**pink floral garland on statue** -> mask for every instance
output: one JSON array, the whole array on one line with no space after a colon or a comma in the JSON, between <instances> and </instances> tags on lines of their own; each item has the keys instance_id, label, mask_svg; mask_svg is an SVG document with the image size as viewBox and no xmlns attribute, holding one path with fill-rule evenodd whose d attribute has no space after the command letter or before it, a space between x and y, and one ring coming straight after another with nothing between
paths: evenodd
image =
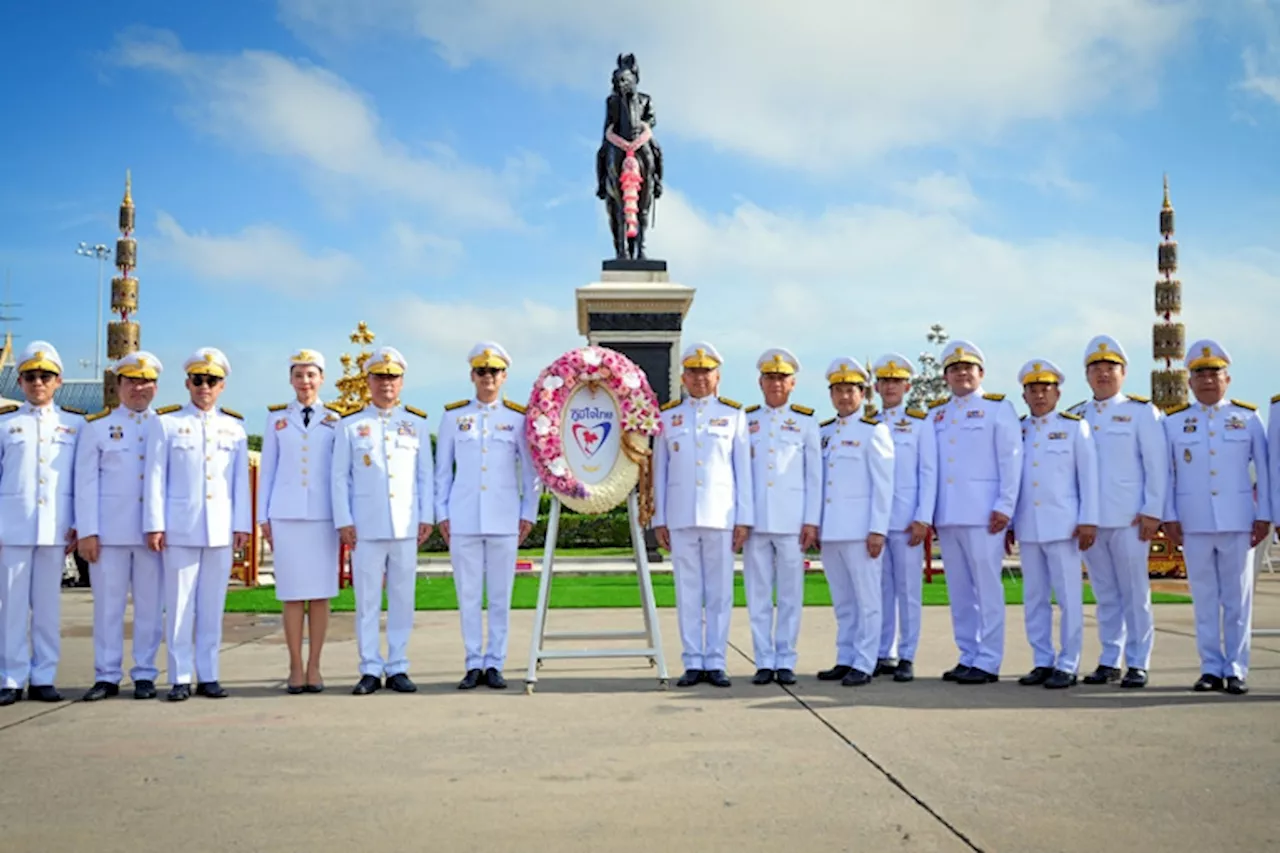
<instances>
[{"instance_id":1,"label":"pink floral garland on statue","mask_svg":"<svg viewBox=\"0 0 1280 853\"><path fill-rule=\"evenodd\" d=\"M542 371L537 378L526 410L526 437L537 474L541 482L571 508L586 512L605 512L622 502L639 479L641 487L642 523L646 524L652 497L649 481L649 438L661 433L661 421L657 399L643 371L625 355L608 348L589 346L567 352ZM597 383L611 392L618 402L621 429L620 444L622 454L612 473L601 483L589 486L577 479L567 464L561 433L561 418L565 404L576 389L584 383Z\"/></svg>"}]
</instances>

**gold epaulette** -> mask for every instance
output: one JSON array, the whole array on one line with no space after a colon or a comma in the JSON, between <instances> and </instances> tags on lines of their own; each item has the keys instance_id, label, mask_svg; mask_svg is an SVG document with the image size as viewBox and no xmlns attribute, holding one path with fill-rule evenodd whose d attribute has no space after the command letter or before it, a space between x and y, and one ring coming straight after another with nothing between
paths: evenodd
<instances>
[{"instance_id":1,"label":"gold epaulette","mask_svg":"<svg viewBox=\"0 0 1280 853\"><path fill-rule=\"evenodd\" d=\"M86 422L93 422L105 417L111 413L112 409L109 407L89 415L85 417Z\"/></svg>"},{"instance_id":2,"label":"gold epaulette","mask_svg":"<svg viewBox=\"0 0 1280 853\"><path fill-rule=\"evenodd\" d=\"M814 409L809 407L797 404L792 404L790 408L794 412L811 417L814 413Z\"/></svg>"},{"instance_id":3,"label":"gold epaulette","mask_svg":"<svg viewBox=\"0 0 1280 853\"><path fill-rule=\"evenodd\" d=\"M873 407L870 412L866 414L866 417L876 417L881 415L881 412L877 409Z\"/></svg>"},{"instance_id":4,"label":"gold epaulette","mask_svg":"<svg viewBox=\"0 0 1280 853\"><path fill-rule=\"evenodd\" d=\"M717 397L718 401L723 404L736 409L742 409L742 404L732 399L721 396Z\"/></svg>"},{"instance_id":5,"label":"gold epaulette","mask_svg":"<svg viewBox=\"0 0 1280 853\"><path fill-rule=\"evenodd\" d=\"M871 425L879 425L880 421L874 416L865 416L860 420L864 423Z\"/></svg>"},{"instance_id":6,"label":"gold epaulette","mask_svg":"<svg viewBox=\"0 0 1280 853\"><path fill-rule=\"evenodd\" d=\"M287 403L283 404L272 404L267 407L269 412L276 412L284 410L288 407Z\"/></svg>"},{"instance_id":7,"label":"gold epaulette","mask_svg":"<svg viewBox=\"0 0 1280 853\"><path fill-rule=\"evenodd\" d=\"M329 410L340 415L345 411L344 407L334 402L328 402L323 405L324 407Z\"/></svg>"},{"instance_id":8,"label":"gold epaulette","mask_svg":"<svg viewBox=\"0 0 1280 853\"><path fill-rule=\"evenodd\" d=\"M85 416L86 412L85 410L73 407L65 406L60 406L60 409L65 412L81 416Z\"/></svg>"},{"instance_id":9,"label":"gold epaulette","mask_svg":"<svg viewBox=\"0 0 1280 853\"><path fill-rule=\"evenodd\" d=\"M1179 413L1191 407L1191 403L1183 403L1169 409L1166 413L1166 415L1171 415Z\"/></svg>"},{"instance_id":10,"label":"gold epaulette","mask_svg":"<svg viewBox=\"0 0 1280 853\"><path fill-rule=\"evenodd\" d=\"M923 420L927 418L927 413L924 411L916 409L905 409L905 414L910 417Z\"/></svg>"},{"instance_id":11,"label":"gold epaulette","mask_svg":"<svg viewBox=\"0 0 1280 853\"><path fill-rule=\"evenodd\" d=\"M754 404L743 409L745 413L753 413L761 408L759 404Z\"/></svg>"},{"instance_id":12,"label":"gold epaulette","mask_svg":"<svg viewBox=\"0 0 1280 853\"><path fill-rule=\"evenodd\" d=\"M225 407L220 407L219 411L226 415L240 420L244 419L243 415L236 411Z\"/></svg>"},{"instance_id":13,"label":"gold epaulette","mask_svg":"<svg viewBox=\"0 0 1280 853\"><path fill-rule=\"evenodd\" d=\"M1257 411L1257 406L1251 403L1234 399L1230 401L1235 406L1252 411Z\"/></svg>"},{"instance_id":14,"label":"gold epaulette","mask_svg":"<svg viewBox=\"0 0 1280 853\"><path fill-rule=\"evenodd\" d=\"M824 428L834 423L838 419L833 417L829 419L820 423L820 427Z\"/></svg>"},{"instance_id":15,"label":"gold epaulette","mask_svg":"<svg viewBox=\"0 0 1280 853\"><path fill-rule=\"evenodd\" d=\"M465 406L471 402L470 398L466 399L458 400L445 405L444 408L447 412Z\"/></svg>"},{"instance_id":16,"label":"gold epaulette","mask_svg":"<svg viewBox=\"0 0 1280 853\"><path fill-rule=\"evenodd\" d=\"M156 410L156 415L164 415L176 412L181 410L183 406L179 404L173 404L171 405L161 407Z\"/></svg>"},{"instance_id":17,"label":"gold epaulette","mask_svg":"<svg viewBox=\"0 0 1280 853\"><path fill-rule=\"evenodd\" d=\"M342 416L343 418L348 417L361 412L366 408L366 405L362 405L357 408L350 411L345 412Z\"/></svg>"},{"instance_id":18,"label":"gold epaulette","mask_svg":"<svg viewBox=\"0 0 1280 853\"><path fill-rule=\"evenodd\" d=\"M950 401L950 397L946 397L936 400L932 401L928 403L928 408L931 409L936 408L945 404Z\"/></svg>"},{"instance_id":19,"label":"gold epaulette","mask_svg":"<svg viewBox=\"0 0 1280 853\"><path fill-rule=\"evenodd\" d=\"M1082 416L1074 414L1067 412L1060 412L1059 414L1063 417L1071 420L1078 421L1082 421Z\"/></svg>"},{"instance_id":20,"label":"gold epaulette","mask_svg":"<svg viewBox=\"0 0 1280 853\"><path fill-rule=\"evenodd\" d=\"M983 395L984 399L991 401L999 402L1005 399L1005 394L988 393Z\"/></svg>"},{"instance_id":21,"label":"gold epaulette","mask_svg":"<svg viewBox=\"0 0 1280 853\"><path fill-rule=\"evenodd\" d=\"M677 399L673 399L664 404L660 407L661 411L666 411L674 408L679 405L684 401L678 398Z\"/></svg>"},{"instance_id":22,"label":"gold epaulette","mask_svg":"<svg viewBox=\"0 0 1280 853\"><path fill-rule=\"evenodd\" d=\"M0 407L0 415L5 415L16 411L21 407L17 404L7 404Z\"/></svg>"},{"instance_id":23,"label":"gold epaulette","mask_svg":"<svg viewBox=\"0 0 1280 853\"><path fill-rule=\"evenodd\" d=\"M1127 395L1129 400L1138 402L1142 404L1150 404L1150 398L1136 395Z\"/></svg>"},{"instance_id":24,"label":"gold epaulette","mask_svg":"<svg viewBox=\"0 0 1280 853\"><path fill-rule=\"evenodd\" d=\"M1274 404L1280 403L1280 393L1271 398L1271 403Z\"/></svg>"},{"instance_id":25,"label":"gold epaulette","mask_svg":"<svg viewBox=\"0 0 1280 853\"><path fill-rule=\"evenodd\" d=\"M1025 421L1028 417L1029 416L1025 414L1021 416L1020 417L1020 421Z\"/></svg>"},{"instance_id":26,"label":"gold epaulette","mask_svg":"<svg viewBox=\"0 0 1280 853\"><path fill-rule=\"evenodd\" d=\"M416 407L405 404L404 409L408 412L424 419L428 418L428 414L424 411Z\"/></svg>"},{"instance_id":27,"label":"gold epaulette","mask_svg":"<svg viewBox=\"0 0 1280 853\"><path fill-rule=\"evenodd\" d=\"M518 413L525 414L527 409L525 405L518 403L509 399L504 398L503 403L505 407Z\"/></svg>"}]
</instances>

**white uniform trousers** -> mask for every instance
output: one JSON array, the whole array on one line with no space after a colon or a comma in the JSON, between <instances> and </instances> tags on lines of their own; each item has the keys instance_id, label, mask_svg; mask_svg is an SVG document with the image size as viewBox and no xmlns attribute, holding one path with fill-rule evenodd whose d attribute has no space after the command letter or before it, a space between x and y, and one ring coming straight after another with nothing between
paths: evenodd
<instances>
[{"instance_id":1,"label":"white uniform trousers","mask_svg":"<svg viewBox=\"0 0 1280 853\"><path fill-rule=\"evenodd\" d=\"M908 545L910 534L902 532L893 532L888 534L882 558L882 625L878 658L883 659L899 658L903 660L914 661L919 639L921 621L923 569L924 565L923 542L915 546Z\"/></svg>"},{"instance_id":2,"label":"white uniform trousers","mask_svg":"<svg viewBox=\"0 0 1280 853\"><path fill-rule=\"evenodd\" d=\"M452 535L450 545L450 554L457 597L466 662L465 670L494 668L500 671L504 668L508 645L509 616L519 536L514 535ZM488 605L488 633L487 652L484 644L482 608L486 596Z\"/></svg>"},{"instance_id":3,"label":"white uniform trousers","mask_svg":"<svg viewBox=\"0 0 1280 853\"><path fill-rule=\"evenodd\" d=\"M1023 585L1025 629L1033 652L1034 666L1051 668L1073 674L1077 672L1081 656L1083 633L1083 587L1081 554L1075 539L1042 543L1020 543ZM1055 655L1053 641L1053 614L1050 596L1051 592L1058 604L1060 615L1060 651Z\"/></svg>"},{"instance_id":4,"label":"white uniform trousers","mask_svg":"<svg viewBox=\"0 0 1280 853\"><path fill-rule=\"evenodd\" d=\"M823 542L821 550L822 560L832 599L837 626L837 651L836 664L849 666L869 674L874 673L882 620L881 565L883 557L872 559L867 553L866 540Z\"/></svg>"},{"instance_id":5,"label":"white uniform trousers","mask_svg":"<svg viewBox=\"0 0 1280 853\"><path fill-rule=\"evenodd\" d=\"M133 667L129 674L133 681L145 680L154 682L158 674L155 662L163 634L163 580L161 555L141 545L133 546L101 546L99 561L89 565L93 597L94 621L93 625L95 681L118 684L123 678L124 626L126 606L131 590L133 599Z\"/></svg>"},{"instance_id":6,"label":"white uniform trousers","mask_svg":"<svg viewBox=\"0 0 1280 853\"><path fill-rule=\"evenodd\" d=\"M766 534L752 532L744 545L744 585L751 628L755 666L759 669L795 669L797 659L796 644L799 632L804 590L804 557L800 549L799 534ZM776 627L775 622L775 588L776 592Z\"/></svg>"},{"instance_id":7,"label":"white uniform trousers","mask_svg":"<svg viewBox=\"0 0 1280 853\"><path fill-rule=\"evenodd\" d=\"M1005 624L1005 605L1003 584L1001 578L1005 533L990 534L984 526L946 526L938 529L954 635L961 665L978 668L986 672L999 674L1004 652Z\"/></svg>"},{"instance_id":8,"label":"white uniform trousers","mask_svg":"<svg viewBox=\"0 0 1280 853\"><path fill-rule=\"evenodd\" d=\"M726 668L726 653L733 602L734 560L732 548L732 530L713 528L670 529L672 566L676 581L677 608L683 652L683 663L686 670L722 670Z\"/></svg>"},{"instance_id":9,"label":"white uniform trousers","mask_svg":"<svg viewBox=\"0 0 1280 853\"><path fill-rule=\"evenodd\" d=\"M417 564L416 539L359 540L353 552L353 582L356 600L356 626L361 675L388 676L408 672L407 648L414 622L416 572ZM384 581L387 595L387 656L382 658L379 627Z\"/></svg>"},{"instance_id":10,"label":"white uniform trousers","mask_svg":"<svg viewBox=\"0 0 1280 853\"><path fill-rule=\"evenodd\" d=\"M1222 677L1248 678L1254 582L1254 564L1252 550L1249 546L1250 534L1246 532L1207 533L1185 533L1183 547L1196 624L1196 634L1202 673Z\"/></svg>"},{"instance_id":11,"label":"white uniform trousers","mask_svg":"<svg viewBox=\"0 0 1280 853\"><path fill-rule=\"evenodd\" d=\"M164 589L166 612L166 641L168 648L168 672L171 684L183 684L218 681L218 664L226 596L233 556L231 547L195 547L166 545L163 554Z\"/></svg>"},{"instance_id":12,"label":"white uniform trousers","mask_svg":"<svg viewBox=\"0 0 1280 853\"><path fill-rule=\"evenodd\" d=\"M1138 525L1128 527L1099 529L1096 542L1084 555L1092 588L1097 602L1096 617L1102 650L1098 665L1119 668L1123 659L1125 666L1147 670L1149 666L1154 640L1154 625L1148 571L1149 543L1140 540Z\"/></svg>"},{"instance_id":13,"label":"white uniform trousers","mask_svg":"<svg viewBox=\"0 0 1280 853\"><path fill-rule=\"evenodd\" d=\"M64 546L4 546L0 547L0 568L4 574L0 595L0 676L4 688L20 689L27 683L38 686L53 685L60 653L60 605L61 585L66 555Z\"/></svg>"}]
</instances>

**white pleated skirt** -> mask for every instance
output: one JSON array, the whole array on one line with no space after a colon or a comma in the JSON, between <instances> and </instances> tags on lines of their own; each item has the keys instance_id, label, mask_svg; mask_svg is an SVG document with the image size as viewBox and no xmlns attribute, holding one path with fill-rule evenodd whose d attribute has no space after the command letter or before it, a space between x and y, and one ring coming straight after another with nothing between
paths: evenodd
<instances>
[{"instance_id":1,"label":"white pleated skirt","mask_svg":"<svg viewBox=\"0 0 1280 853\"><path fill-rule=\"evenodd\" d=\"M331 520L318 521L273 519L271 525L274 547L275 594L279 601L297 601L334 598L338 593L338 564L339 542L337 532Z\"/></svg>"}]
</instances>

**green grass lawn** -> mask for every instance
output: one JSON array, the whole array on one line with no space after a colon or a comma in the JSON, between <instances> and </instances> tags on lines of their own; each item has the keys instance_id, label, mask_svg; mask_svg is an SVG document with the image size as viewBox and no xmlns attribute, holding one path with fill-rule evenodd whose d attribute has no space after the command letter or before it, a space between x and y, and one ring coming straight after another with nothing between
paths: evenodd
<instances>
[{"instance_id":1,"label":"green grass lawn","mask_svg":"<svg viewBox=\"0 0 1280 853\"><path fill-rule=\"evenodd\" d=\"M640 595L634 574L611 575L556 575L552 587L550 604L556 608L640 607ZM416 610L456 610L457 602L452 577L417 579ZM282 610L271 585L250 589L230 591L227 597L226 612L278 613ZM512 606L515 610L535 608L538 589L538 577L536 573L522 573L515 578ZM805 580L804 604L812 606L830 605L831 601L825 578L821 573L807 573ZM675 607L674 581L671 574L653 574L653 586L657 607ZM923 585L923 604L928 607L948 604L944 578ZM336 612L351 612L355 606L353 589L348 588L341 591L331 605ZM1022 604L1021 580L1004 578L1006 604ZM1154 603L1190 603L1189 596L1152 592ZM735 580L735 606L746 606L742 578L739 574ZM1084 588L1085 604L1096 603L1087 583Z\"/></svg>"}]
</instances>

